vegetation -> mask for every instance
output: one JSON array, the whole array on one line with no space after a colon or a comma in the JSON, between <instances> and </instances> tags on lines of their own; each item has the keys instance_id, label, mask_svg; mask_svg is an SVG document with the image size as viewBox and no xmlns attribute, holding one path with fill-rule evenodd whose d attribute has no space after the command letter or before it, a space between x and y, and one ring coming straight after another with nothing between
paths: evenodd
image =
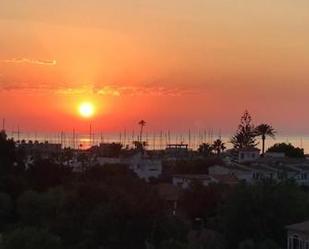
<instances>
[{"instance_id":1,"label":"vegetation","mask_svg":"<svg viewBox=\"0 0 309 249\"><path fill-rule=\"evenodd\" d=\"M235 135L232 137L231 142L233 145L235 149L239 149L251 147L255 147L257 144L255 137L256 137L255 128L253 124L252 123L252 118L248 111L245 111L242 117L239 125Z\"/></svg>"},{"instance_id":2,"label":"vegetation","mask_svg":"<svg viewBox=\"0 0 309 249\"><path fill-rule=\"evenodd\" d=\"M254 147L258 144L256 140L256 137L260 136L262 141L262 156L264 156L265 150L265 141L267 137L275 138L276 131L275 130L271 125L264 123L261 124L255 127L253 123L252 122L252 118L248 111L245 111L241 119L240 123L236 132L234 136L232 137L231 142L236 150L247 148Z\"/></svg>"},{"instance_id":3,"label":"vegetation","mask_svg":"<svg viewBox=\"0 0 309 249\"><path fill-rule=\"evenodd\" d=\"M211 144L207 143L203 143L199 145L198 152L205 157L208 157L214 154L215 152L219 157L221 153L226 149L225 144L221 139L217 139Z\"/></svg>"},{"instance_id":4,"label":"vegetation","mask_svg":"<svg viewBox=\"0 0 309 249\"><path fill-rule=\"evenodd\" d=\"M198 152L202 155L206 157L207 157L213 154L213 148L211 144L205 143L203 143L199 145Z\"/></svg>"},{"instance_id":5,"label":"vegetation","mask_svg":"<svg viewBox=\"0 0 309 249\"><path fill-rule=\"evenodd\" d=\"M261 136L262 142L262 156L264 155L265 149L265 141L267 136L274 138L276 132L272 126L264 123L259 125L255 128L255 131L257 136Z\"/></svg>"},{"instance_id":6,"label":"vegetation","mask_svg":"<svg viewBox=\"0 0 309 249\"><path fill-rule=\"evenodd\" d=\"M148 184L138 178L124 165L93 166L82 172L75 172L55 160L36 159L31 165L24 165L14 141L9 140L3 132L0 141L1 173L0 182L0 232L2 236L0 249L39 249L43 248L68 249L95 249L99 248L114 249L144 249L148 248L161 249L169 248L173 249L218 248L222 249L249 248L259 249L274 248L283 248L286 244L286 236L285 225L301 221L309 218L309 194L307 190L290 183L262 183L255 185L242 185L231 187L220 185L212 185L206 186L193 182L191 188L183 192L178 203L178 216L171 216L168 212L170 204L161 198L156 190L156 185ZM215 156L197 160L178 161L172 169L189 173L192 168L207 171L209 165L220 159ZM203 223L198 227L192 226L190 221L196 220L197 216Z\"/></svg>"},{"instance_id":7,"label":"vegetation","mask_svg":"<svg viewBox=\"0 0 309 249\"><path fill-rule=\"evenodd\" d=\"M226 149L225 145L221 139L217 139L214 141L212 146L214 151L216 151L217 155L219 156L221 153L222 152Z\"/></svg>"},{"instance_id":8,"label":"vegetation","mask_svg":"<svg viewBox=\"0 0 309 249\"><path fill-rule=\"evenodd\" d=\"M261 243L265 244L270 243L277 244L283 247L286 242L286 232L285 225L301 221L309 218L309 194L293 184L289 183L274 184L276 183L260 183L262 184L248 186L246 185L241 185L236 188L234 192L229 195L220 212L220 221L218 224L226 235L226 238L231 248L258 248L256 247L249 247L250 242L243 242L248 240L252 241L255 246Z\"/></svg>"},{"instance_id":9,"label":"vegetation","mask_svg":"<svg viewBox=\"0 0 309 249\"><path fill-rule=\"evenodd\" d=\"M143 129L146 124L146 121L142 120L137 123L140 125L140 129L139 142L142 143L143 139L142 137L143 133Z\"/></svg>"},{"instance_id":10,"label":"vegetation","mask_svg":"<svg viewBox=\"0 0 309 249\"><path fill-rule=\"evenodd\" d=\"M288 157L295 158L304 158L304 151L303 149L298 147L294 147L291 143L277 143L268 149L267 152L277 152L286 153L284 154Z\"/></svg>"}]
</instances>

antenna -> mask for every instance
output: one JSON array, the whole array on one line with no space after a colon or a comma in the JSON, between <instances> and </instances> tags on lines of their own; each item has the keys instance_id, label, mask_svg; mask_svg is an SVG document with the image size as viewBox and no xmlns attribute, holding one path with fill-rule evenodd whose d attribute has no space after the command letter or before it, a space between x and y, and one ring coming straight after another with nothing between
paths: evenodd
<instances>
[{"instance_id":1,"label":"antenna","mask_svg":"<svg viewBox=\"0 0 309 249\"><path fill-rule=\"evenodd\" d=\"M189 131L188 136L188 144L190 148L191 146L191 131L190 129L189 129L188 133Z\"/></svg>"},{"instance_id":2,"label":"antenna","mask_svg":"<svg viewBox=\"0 0 309 249\"><path fill-rule=\"evenodd\" d=\"M89 146L91 146L92 142L92 126L90 122L89 133Z\"/></svg>"},{"instance_id":3,"label":"antenna","mask_svg":"<svg viewBox=\"0 0 309 249\"><path fill-rule=\"evenodd\" d=\"M64 136L63 131L61 131L60 136L60 143L63 148L63 142Z\"/></svg>"},{"instance_id":4,"label":"antenna","mask_svg":"<svg viewBox=\"0 0 309 249\"><path fill-rule=\"evenodd\" d=\"M75 149L76 142L74 141L76 140L75 137L75 130L73 127L73 142L72 140L73 144L73 149Z\"/></svg>"},{"instance_id":5,"label":"antenna","mask_svg":"<svg viewBox=\"0 0 309 249\"><path fill-rule=\"evenodd\" d=\"M126 142L127 138L127 132L125 127L124 132L124 138L123 145L126 146L127 140Z\"/></svg>"},{"instance_id":6,"label":"antenna","mask_svg":"<svg viewBox=\"0 0 309 249\"><path fill-rule=\"evenodd\" d=\"M5 131L5 118L3 118L2 125L2 130Z\"/></svg>"},{"instance_id":7,"label":"antenna","mask_svg":"<svg viewBox=\"0 0 309 249\"><path fill-rule=\"evenodd\" d=\"M17 137L17 139L20 143L20 131L19 126L18 124Z\"/></svg>"}]
</instances>

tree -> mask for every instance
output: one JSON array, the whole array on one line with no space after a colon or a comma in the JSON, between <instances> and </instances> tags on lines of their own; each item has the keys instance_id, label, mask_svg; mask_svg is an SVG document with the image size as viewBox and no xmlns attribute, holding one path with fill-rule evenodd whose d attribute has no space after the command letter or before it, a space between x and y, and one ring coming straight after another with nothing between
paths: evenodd
<instances>
[{"instance_id":1,"label":"tree","mask_svg":"<svg viewBox=\"0 0 309 249\"><path fill-rule=\"evenodd\" d=\"M288 143L277 143L268 149L267 152L279 152L286 153L284 154L288 157L297 158L304 158L304 151L303 149L298 147L294 147L291 143L287 144Z\"/></svg>"},{"instance_id":2,"label":"tree","mask_svg":"<svg viewBox=\"0 0 309 249\"><path fill-rule=\"evenodd\" d=\"M213 150L215 150L218 156L219 156L221 152L223 152L226 148L224 142L220 139L218 139L214 141L212 145Z\"/></svg>"},{"instance_id":3,"label":"tree","mask_svg":"<svg viewBox=\"0 0 309 249\"><path fill-rule=\"evenodd\" d=\"M19 216L20 220L24 225L29 226L40 226L44 227L51 228L54 223L57 219L57 216L60 212L63 207L63 204L65 200L65 192L60 188L58 189L52 189L47 192L43 192L41 193L33 191L27 191L22 194L17 200L17 213Z\"/></svg>"},{"instance_id":4,"label":"tree","mask_svg":"<svg viewBox=\"0 0 309 249\"><path fill-rule=\"evenodd\" d=\"M13 213L13 202L11 198L8 194L4 193L0 193L0 231L2 232L6 225L10 223L12 219Z\"/></svg>"},{"instance_id":5,"label":"tree","mask_svg":"<svg viewBox=\"0 0 309 249\"><path fill-rule=\"evenodd\" d=\"M39 160L30 165L28 170L27 171L27 175L29 182L34 189L41 191L47 190L49 188L57 186L62 184L66 182L67 179L71 176L72 172L72 168L69 167L61 164L59 164L50 159L46 159L42 160Z\"/></svg>"},{"instance_id":6,"label":"tree","mask_svg":"<svg viewBox=\"0 0 309 249\"><path fill-rule=\"evenodd\" d=\"M205 186L201 183L197 181L193 181L190 186L183 194L180 201L180 204L188 217L192 219L198 217L206 219L214 215L219 204L221 199L221 192L220 187L215 185Z\"/></svg>"},{"instance_id":7,"label":"tree","mask_svg":"<svg viewBox=\"0 0 309 249\"><path fill-rule=\"evenodd\" d=\"M239 244L238 249L255 249L256 247L254 241L247 239L248 240L241 241Z\"/></svg>"},{"instance_id":8,"label":"tree","mask_svg":"<svg viewBox=\"0 0 309 249\"><path fill-rule=\"evenodd\" d=\"M271 238L275 242L283 248L286 242L286 224L291 224L308 219L308 214L309 201L307 193L296 185L287 182L283 182L278 184L272 183L262 183L254 185L238 185L227 198L221 210L221 215L219 215L220 225L222 227L230 248L237 248L240 242L249 239L259 243L263 241L267 238ZM271 249L276 247L267 247Z\"/></svg>"},{"instance_id":9,"label":"tree","mask_svg":"<svg viewBox=\"0 0 309 249\"><path fill-rule=\"evenodd\" d=\"M43 249L41 248L48 249L58 249L62 248L61 238L48 232L47 230L30 227L25 228L19 228L4 236L4 249Z\"/></svg>"},{"instance_id":10,"label":"tree","mask_svg":"<svg viewBox=\"0 0 309 249\"><path fill-rule=\"evenodd\" d=\"M144 151L145 147L148 146L147 142L143 141L145 142L137 141L133 141L133 144L136 150L139 151Z\"/></svg>"},{"instance_id":11,"label":"tree","mask_svg":"<svg viewBox=\"0 0 309 249\"><path fill-rule=\"evenodd\" d=\"M141 120L141 122L140 120L138 124L141 126L140 131L139 141L142 142L143 129L146 124L147 123L143 120Z\"/></svg>"},{"instance_id":12,"label":"tree","mask_svg":"<svg viewBox=\"0 0 309 249\"><path fill-rule=\"evenodd\" d=\"M203 144L199 145L198 152L203 155L206 156L210 156L212 154L213 148L211 144L205 143L201 143Z\"/></svg>"},{"instance_id":13,"label":"tree","mask_svg":"<svg viewBox=\"0 0 309 249\"><path fill-rule=\"evenodd\" d=\"M265 148L265 141L267 136L272 137L270 138L275 138L275 134L276 132L272 126L265 123L263 123L259 125L255 128L255 131L257 136L261 136L262 142L262 156L264 156Z\"/></svg>"},{"instance_id":14,"label":"tree","mask_svg":"<svg viewBox=\"0 0 309 249\"><path fill-rule=\"evenodd\" d=\"M255 129L253 123L252 125L252 120L251 116L247 110L246 110L241 118L241 120L235 135L232 137L231 142L233 145L235 149L240 149L250 147L255 147L257 144L255 138Z\"/></svg>"},{"instance_id":15,"label":"tree","mask_svg":"<svg viewBox=\"0 0 309 249\"><path fill-rule=\"evenodd\" d=\"M8 139L6 134L4 130L0 131L0 170L1 176L8 174L9 172L12 168L14 164L17 160L16 155L15 144L13 140L12 139Z\"/></svg>"}]
</instances>

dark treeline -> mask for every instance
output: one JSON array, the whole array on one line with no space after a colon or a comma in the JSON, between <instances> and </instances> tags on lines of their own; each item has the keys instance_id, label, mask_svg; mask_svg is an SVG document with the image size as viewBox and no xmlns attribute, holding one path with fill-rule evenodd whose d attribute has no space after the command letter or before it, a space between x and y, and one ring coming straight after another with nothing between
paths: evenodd
<instances>
[{"instance_id":1,"label":"dark treeline","mask_svg":"<svg viewBox=\"0 0 309 249\"><path fill-rule=\"evenodd\" d=\"M285 225L309 218L309 195L307 191L289 182L277 184L268 182L255 185L240 185L232 187L217 185L203 186L194 182L191 188L183 192L179 204L179 213L175 216L169 215L167 203L161 198L156 190L156 183L149 184L139 179L124 165L94 166L81 172L74 172L59 161L38 159L25 166L23 152L2 132L0 136L0 225L1 241L0 248L5 249L74 249L141 249L145 248L164 249L224 249L247 248L260 249L285 247ZM181 163L180 168L187 168L186 163ZM196 167L202 167L200 162L196 162Z\"/></svg>"}]
</instances>

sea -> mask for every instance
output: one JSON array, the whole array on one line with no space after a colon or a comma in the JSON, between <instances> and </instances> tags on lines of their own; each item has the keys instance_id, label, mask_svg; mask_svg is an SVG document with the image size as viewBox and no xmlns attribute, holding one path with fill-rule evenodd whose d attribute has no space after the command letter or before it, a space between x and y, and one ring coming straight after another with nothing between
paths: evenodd
<instances>
[{"instance_id":1,"label":"sea","mask_svg":"<svg viewBox=\"0 0 309 249\"><path fill-rule=\"evenodd\" d=\"M83 133L74 131L70 132L18 132L7 132L8 137L12 138L16 141L20 141L25 140L26 142L30 141L43 143L47 142L61 144L63 148L86 149L92 146L102 143L121 143L128 148L133 147L133 141L139 141L140 133L135 131L127 132L129 131L115 132L95 132ZM201 143L212 143L215 139L220 138L223 140L227 149L232 148L232 144L230 142L232 134L217 135L207 132L182 132L161 131L159 132L145 132L142 136L142 140L147 142L148 147L147 148L151 150L160 150L165 149L168 144L181 144L179 143L188 144L189 148L196 150ZM277 135L275 139L269 138L266 139L266 149L276 143L290 143L297 147L303 148L305 153L309 155L309 135ZM261 142L259 138L256 139L260 142L257 147L261 148Z\"/></svg>"}]
</instances>

